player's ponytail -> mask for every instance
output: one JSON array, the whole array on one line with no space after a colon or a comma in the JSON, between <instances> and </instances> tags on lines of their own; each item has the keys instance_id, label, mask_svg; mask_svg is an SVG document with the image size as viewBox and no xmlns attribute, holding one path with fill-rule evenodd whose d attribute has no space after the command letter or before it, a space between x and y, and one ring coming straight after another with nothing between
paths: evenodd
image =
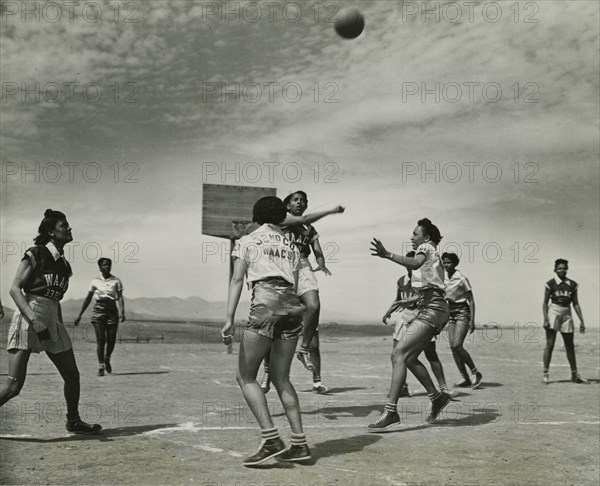
<instances>
[{"instance_id":1,"label":"player's ponytail","mask_svg":"<svg viewBox=\"0 0 600 486\"><path fill-rule=\"evenodd\" d=\"M50 237L49 232L55 229L57 222L61 220L66 220L65 214L59 211L55 211L51 209L47 209L44 214L44 217L39 226L38 231L38 235L34 239L34 243L37 245L46 245L50 241Z\"/></svg>"},{"instance_id":2,"label":"player's ponytail","mask_svg":"<svg viewBox=\"0 0 600 486\"><path fill-rule=\"evenodd\" d=\"M422 227L425 232L430 238L430 239L435 245L439 244L442 238L441 234L438 228L427 218L422 218L424 219L419 220L417 224L418 226Z\"/></svg>"}]
</instances>

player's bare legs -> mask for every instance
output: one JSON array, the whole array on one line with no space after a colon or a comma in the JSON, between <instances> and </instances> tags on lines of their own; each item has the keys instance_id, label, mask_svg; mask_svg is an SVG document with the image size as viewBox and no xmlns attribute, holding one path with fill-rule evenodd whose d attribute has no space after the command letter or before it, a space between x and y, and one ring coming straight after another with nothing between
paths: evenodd
<instances>
[{"instance_id":1,"label":"player's bare legs","mask_svg":"<svg viewBox=\"0 0 600 486\"><path fill-rule=\"evenodd\" d=\"M548 383L549 381L547 378L549 372L549 368L556 339L557 332L553 329L545 327L546 335L546 344L543 355L543 363L544 383Z\"/></svg>"},{"instance_id":2,"label":"player's bare legs","mask_svg":"<svg viewBox=\"0 0 600 486\"><path fill-rule=\"evenodd\" d=\"M249 407L262 430L273 428L273 422L268 409L265 396L256 380L260 365L272 344L272 340L253 331L245 329L240 346L238 364L238 372L236 378L245 399Z\"/></svg>"},{"instance_id":3,"label":"player's bare legs","mask_svg":"<svg viewBox=\"0 0 600 486\"><path fill-rule=\"evenodd\" d=\"M306 307L306 309L303 320L303 325L302 340L300 346L298 358L308 370L315 371L315 365L310 358L310 344L315 334L318 325L320 313L320 302L318 290L310 290L299 296L300 300Z\"/></svg>"},{"instance_id":4,"label":"player's bare legs","mask_svg":"<svg viewBox=\"0 0 600 486\"><path fill-rule=\"evenodd\" d=\"M449 337L451 350L456 364L462 377L464 382L471 382L468 372L469 369L473 375L477 375L478 371L469 353L464 349L463 345L469 329L469 322L465 319L458 319L448 326L448 335Z\"/></svg>"},{"instance_id":5,"label":"player's bare legs","mask_svg":"<svg viewBox=\"0 0 600 486\"><path fill-rule=\"evenodd\" d=\"M270 374L272 382L278 393L293 434L303 434L300 410L298 397L295 389L289 379L290 369L296 346L296 341L288 341L279 339L275 339L272 344Z\"/></svg>"},{"instance_id":6,"label":"player's bare legs","mask_svg":"<svg viewBox=\"0 0 600 486\"><path fill-rule=\"evenodd\" d=\"M9 355L8 364L8 374L6 383L0 392L0 406L4 405L7 401L17 396L18 396L24 384L26 378L28 361L31 353L29 350L19 350L13 349L8 351Z\"/></svg>"}]
</instances>

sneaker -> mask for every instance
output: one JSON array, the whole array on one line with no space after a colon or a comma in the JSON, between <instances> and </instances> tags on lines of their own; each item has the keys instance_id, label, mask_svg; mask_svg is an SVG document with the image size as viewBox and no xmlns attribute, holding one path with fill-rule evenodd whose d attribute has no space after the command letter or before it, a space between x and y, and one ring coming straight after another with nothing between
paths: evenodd
<instances>
[{"instance_id":1,"label":"sneaker","mask_svg":"<svg viewBox=\"0 0 600 486\"><path fill-rule=\"evenodd\" d=\"M450 397L451 400L455 399L459 394L457 391L447 388L443 388L441 391Z\"/></svg>"},{"instance_id":2,"label":"sneaker","mask_svg":"<svg viewBox=\"0 0 600 486\"><path fill-rule=\"evenodd\" d=\"M398 412L389 412L384 410L384 411L378 420L373 423L368 425L368 431L376 433L385 431L394 426L395 425L400 424L400 418Z\"/></svg>"},{"instance_id":3,"label":"sneaker","mask_svg":"<svg viewBox=\"0 0 600 486\"><path fill-rule=\"evenodd\" d=\"M550 383L549 374L550 373L543 373L542 382L544 384L548 384Z\"/></svg>"},{"instance_id":4,"label":"sneaker","mask_svg":"<svg viewBox=\"0 0 600 486\"><path fill-rule=\"evenodd\" d=\"M97 374L97 376L104 376L105 374L104 368L99 368Z\"/></svg>"},{"instance_id":5,"label":"sneaker","mask_svg":"<svg viewBox=\"0 0 600 486\"><path fill-rule=\"evenodd\" d=\"M243 460L243 465L247 467L261 464L285 452L285 445L279 437L274 439L270 439L262 442L259 451Z\"/></svg>"},{"instance_id":6,"label":"sneaker","mask_svg":"<svg viewBox=\"0 0 600 486\"><path fill-rule=\"evenodd\" d=\"M106 372L110 374L111 372L112 374L112 367L110 362L110 358L106 357L104 362L105 366Z\"/></svg>"},{"instance_id":7,"label":"sneaker","mask_svg":"<svg viewBox=\"0 0 600 486\"><path fill-rule=\"evenodd\" d=\"M291 462L299 462L308 461L312 459L308 446L305 444L303 445L292 445L286 450L281 454L277 456L277 460Z\"/></svg>"},{"instance_id":8,"label":"sneaker","mask_svg":"<svg viewBox=\"0 0 600 486\"><path fill-rule=\"evenodd\" d=\"M571 382L573 383L582 384L589 384L589 380L588 382L587 380L582 378L578 373L573 373L571 378Z\"/></svg>"},{"instance_id":9,"label":"sneaker","mask_svg":"<svg viewBox=\"0 0 600 486\"><path fill-rule=\"evenodd\" d=\"M264 394L266 394L270 391L270 387L271 381L269 373L265 373L260 384L260 387Z\"/></svg>"},{"instance_id":10,"label":"sneaker","mask_svg":"<svg viewBox=\"0 0 600 486\"><path fill-rule=\"evenodd\" d=\"M76 422L67 421L66 426L66 430L71 434L85 434L89 435L98 434L102 431L102 426L98 424L89 424L85 422L79 418Z\"/></svg>"},{"instance_id":11,"label":"sneaker","mask_svg":"<svg viewBox=\"0 0 600 486\"><path fill-rule=\"evenodd\" d=\"M471 381L467 378L463 378L463 380L455 384L454 386L458 388L467 388L472 386L472 385Z\"/></svg>"},{"instance_id":12,"label":"sneaker","mask_svg":"<svg viewBox=\"0 0 600 486\"><path fill-rule=\"evenodd\" d=\"M410 397L411 395L407 385L405 384L401 390L399 397ZM388 393L388 397L389 399L389 395Z\"/></svg>"},{"instance_id":13,"label":"sneaker","mask_svg":"<svg viewBox=\"0 0 600 486\"><path fill-rule=\"evenodd\" d=\"M451 398L446 394L442 392L440 396L432 402L432 406L430 414L426 417L426 422L431 423L435 422L436 419L440 413L448 404Z\"/></svg>"},{"instance_id":14,"label":"sneaker","mask_svg":"<svg viewBox=\"0 0 600 486\"><path fill-rule=\"evenodd\" d=\"M483 375L479 372L477 372L474 376L474 378L471 387L472 389L476 389L480 387L482 383L482 381Z\"/></svg>"},{"instance_id":15,"label":"sneaker","mask_svg":"<svg viewBox=\"0 0 600 486\"><path fill-rule=\"evenodd\" d=\"M314 386L313 387L313 392L315 392L319 394L324 394L328 393L329 389L325 386L321 384L322 385Z\"/></svg>"},{"instance_id":16,"label":"sneaker","mask_svg":"<svg viewBox=\"0 0 600 486\"><path fill-rule=\"evenodd\" d=\"M305 350L300 349L297 354L297 358L303 365L306 369L310 371L314 371L315 370L315 366L314 365L310 360L310 359L308 351L303 351Z\"/></svg>"}]
</instances>

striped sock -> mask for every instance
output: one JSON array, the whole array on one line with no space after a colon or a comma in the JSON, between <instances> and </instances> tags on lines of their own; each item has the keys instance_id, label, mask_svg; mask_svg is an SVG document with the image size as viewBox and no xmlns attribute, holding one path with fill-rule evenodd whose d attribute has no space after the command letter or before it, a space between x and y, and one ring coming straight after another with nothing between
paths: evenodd
<instances>
[{"instance_id":1,"label":"striped sock","mask_svg":"<svg viewBox=\"0 0 600 486\"><path fill-rule=\"evenodd\" d=\"M293 446L302 446L307 444L306 441L306 434L304 433L298 434L292 433L291 435L291 439L290 444Z\"/></svg>"},{"instance_id":2,"label":"striped sock","mask_svg":"<svg viewBox=\"0 0 600 486\"><path fill-rule=\"evenodd\" d=\"M308 354L309 352L309 348L302 345L299 348L299 352L303 353L304 354Z\"/></svg>"},{"instance_id":3,"label":"striped sock","mask_svg":"<svg viewBox=\"0 0 600 486\"><path fill-rule=\"evenodd\" d=\"M440 392L436 390L436 392L427 395L432 402L438 398L442 396L441 392Z\"/></svg>"},{"instance_id":4,"label":"striped sock","mask_svg":"<svg viewBox=\"0 0 600 486\"><path fill-rule=\"evenodd\" d=\"M317 382L320 386L321 382L321 378L320 373L314 372L313 373L313 381L316 386Z\"/></svg>"},{"instance_id":5,"label":"striped sock","mask_svg":"<svg viewBox=\"0 0 600 486\"><path fill-rule=\"evenodd\" d=\"M446 384L442 384L444 385L440 385L442 386L440 387L442 392L448 392L449 390L448 386Z\"/></svg>"},{"instance_id":6,"label":"striped sock","mask_svg":"<svg viewBox=\"0 0 600 486\"><path fill-rule=\"evenodd\" d=\"M476 367L475 366L472 370L471 368L471 372L473 375L477 374L478 371Z\"/></svg>"},{"instance_id":7,"label":"striped sock","mask_svg":"<svg viewBox=\"0 0 600 486\"><path fill-rule=\"evenodd\" d=\"M99 369L104 369L105 367L104 363L101 363L97 366L99 366Z\"/></svg>"},{"instance_id":8,"label":"striped sock","mask_svg":"<svg viewBox=\"0 0 600 486\"><path fill-rule=\"evenodd\" d=\"M276 428L273 428L269 429L261 429L261 437L263 441L265 441L279 438L279 434Z\"/></svg>"},{"instance_id":9,"label":"striped sock","mask_svg":"<svg viewBox=\"0 0 600 486\"><path fill-rule=\"evenodd\" d=\"M396 404L390 403L386 403L384 407L384 412L390 413L394 413L397 412L397 408Z\"/></svg>"}]
</instances>

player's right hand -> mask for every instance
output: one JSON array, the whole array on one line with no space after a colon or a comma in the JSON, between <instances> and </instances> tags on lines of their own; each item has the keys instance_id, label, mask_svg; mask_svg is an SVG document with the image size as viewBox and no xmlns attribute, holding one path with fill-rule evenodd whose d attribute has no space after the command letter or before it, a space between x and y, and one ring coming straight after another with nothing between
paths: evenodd
<instances>
[{"instance_id":1,"label":"player's right hand","mask_svg":"<svg viewBox=\"0 0 600 486\"><path fill-rule=\"evenodd\" d=\"M389 325L388 324L387 320L391 317L389 313L387 313L383 316L382 321L385 325Z\"/></svg>"},{"instance_id":2,"label":"player's right hand","mask_svg":"<svg viewBox=\"0 0 600 486\"><path fill-rule=\"evenodd\" d=\"M77 317L74 321L74 323L73 321L74 326L78 326L81 320L81 317Z\"/></svg>"},{"instance_id":3,"label":"player's right hand","mask_svg":"<svg viewBox=\"0 0 600 486\"><path fill-rule=\"evenodd\" d=\"M543 327L545 328L549 328L550 326L549 321L546 317L546 319L544 319Z\"/></svg>"},{"instance_id":4,"label":"player's right hand","mask_svg":"<svg viewBox=\"0 0 600 486\"><path fill-rule=\"evenodd\" d=\"M343 213L345 211L345 207L344 207L340 205L338 206L334 209L336 213Z\"/></svg>"}]
</instances>

